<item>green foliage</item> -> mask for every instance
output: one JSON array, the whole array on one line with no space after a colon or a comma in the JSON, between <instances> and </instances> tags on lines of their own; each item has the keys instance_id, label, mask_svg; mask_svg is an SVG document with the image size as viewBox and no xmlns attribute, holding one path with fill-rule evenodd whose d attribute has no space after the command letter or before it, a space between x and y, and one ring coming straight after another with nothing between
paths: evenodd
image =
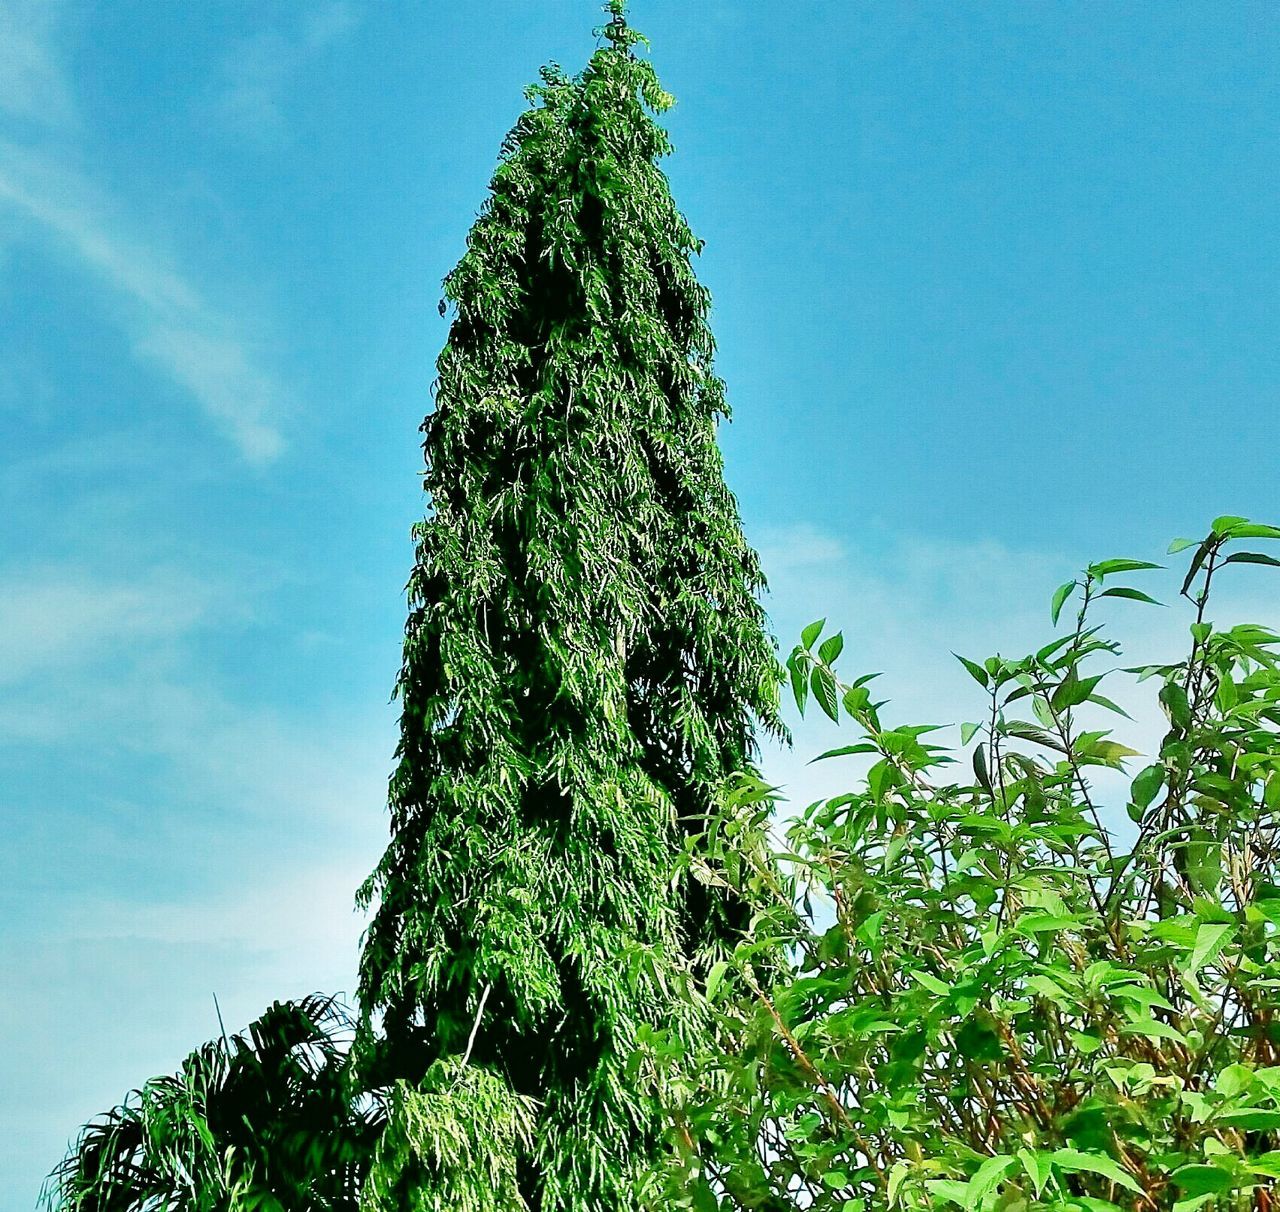
<instances>
[{"instance_id":1,"label":"green foliage","mask_svg":"<svg viewBox=\"0 0 1280 1212\"><path fill-rule=\"evenodd\" d=\"M403 705L398 767L391 781L392 842L360 896L376 908L363 951L360 992L368 1027L362 1050L367 1080L393 1095L401 1125L381 1162L391 1184L424 1153L446 1158L446 1138L423 1133L444 1114L505 1136L470 1140L468 1150L492 1160L524 1139L515 1108L539 1100L531 1144L517 1159L518 1189L533 1208L625 1208L636 1169L657 1145L657 1112L624 1070L641 1025L673 1020L681 1031L694 1020L667 985L673 959L715 953L747 920L741 903L695 881L670 882L682 835L699 831L725 775L751 765L755 720L776 731L779 670L756 596L764 583L724 481L714 430L725 409L723 383L713 374L707 298L690 265L699 245L673 204L659 161L670 149L652 114L671 104L615 2L603 44L579 77L548 67L503 149L487 201L444 292L455 313L424 432L431 514L418 528L399 696ZM483 1167L414 1199L487 1208L491 1174ZM423 1101L434 1065L463 1054L485 1080L463 1079L446 1103ZM508 1109L494 1119L465 1108L473 1092Z\"/></svg>"},{"instance_id":2,"label":"green foliage","mask_svg":"<svg viewBox=\"0 0 1280 1212\"><path fill-rule=\"evenodd\" d=\"M1184 659L1128 671L1112 668L1119 649L1093 620L1100 601L1151 601L1123 580L1154 565L1121 559L1096 563L1053 596L1053 618L1073 603L1071 628L1023 659L960 660L986 697L983 719L962 729L971 758L960 765L928 726L887 726L865 680L844 684L832 666L841 646L830 639L814 653L823 625L810 627L788 661L798 702L809 693L856 723L864 738L826 756L857 754L867 769L852 792L811 806L788 824L785 843L772 842L773 791L753 777L737 782L708 841L717 856L707 871L757 906L751 935L693 1001L717 1019L719 1038L694 1050L664 1031L647 1034L644 1061L663 1077L673 1145L667 1170L652 1179L654 1205L714 1209L1077 1209L1268 1209L1280 1169L1280 637L1261 625L1215 626L1207 612L1213 582L1228 565L1275 563L1240 542L1280 538L1280 530L1227 516L1201 541L1173 545L1194 552L1182 591L1195 613ZM1158 752L1128 780L1116 773L1137 756L1093 717L1127 718L1102 688L1125 675L1153 685L1169 725ZM1103 817L1099 788L1126 786L1131 829ZM779 968L772 986L760 983L761 964Z\"/></svg>"},{"instance_id":3,"label":"green foliage","mask_svg":"<svg viewBox=\"0 0 1280 1212\"><path fill-rule=\"evenodd\" d=\"M535 1110L533 1100L513 1095L504 1081L478 1068L452 1059L436 1062L417 1088L398 1082L389 1099L388 1118L360 1204L361 1212L508 1212L527 1207L519 1191L516 1159L531 1148Z\"/></svg>"},{"instance_id":4,"label":"green foliage","mask_svg":"<svg viewBox=\"0 0 1280 1212\"><path fill-rule=\"evenodd\" d=\"M344 1010L331 998L312 997L297 1003L275 1003L242 1034L208 1043L186 1058L178 1074L153 1079L131 1094L123 1104L85 1127L74 1149L48 1182L43 1202L64 1212L354 1212L380 1126L373 1105L353 1090L347 1059L352 1026Z\"/></svg>"}]
</instances>

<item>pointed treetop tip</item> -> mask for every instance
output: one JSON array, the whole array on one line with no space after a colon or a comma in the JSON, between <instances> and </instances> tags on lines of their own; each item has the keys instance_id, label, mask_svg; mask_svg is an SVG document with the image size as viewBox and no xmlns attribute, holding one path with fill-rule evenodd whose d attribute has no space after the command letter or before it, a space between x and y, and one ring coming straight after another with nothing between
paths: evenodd
<instances>
[{"instance_id":1,"label":"pointed treetop tip","mask_svg":"<svg viewBox=\"0 0 1280 1212\"><path fill-rule=\"evenodd\" d=\"M628 41L628 29L626 17L626 0L609 0L604 9L609 14L611 19L604 32L606 37L616 45L621 44L625 45Z\"/></svg>"}]
</instances>

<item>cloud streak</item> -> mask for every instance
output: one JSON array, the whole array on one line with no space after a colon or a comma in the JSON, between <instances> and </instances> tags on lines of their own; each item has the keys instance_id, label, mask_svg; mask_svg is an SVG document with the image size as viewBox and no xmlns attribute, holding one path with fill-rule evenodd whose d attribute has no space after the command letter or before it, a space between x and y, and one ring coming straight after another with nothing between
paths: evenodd
<instances>
[{"instance_id":1,"label":"cloud streak","mask_svg":"<svg viewBox=\"0 0 1280 1212\"><path fill-rule=\"evenodd\" d=\"M55 0L0 0L0 111L20 119L46 123L66 124L74 118L74 107L64 75L53 49L53 43L62 5Z\"/></svg>"},{"instance_id":2,"label":"cloud streak","mask_svg":"<svg viewBox=\"0 0 1280 1212\"><path fill-rule=\"evenodd\" d=\"M299 28L287 34L276 30L259 31L240 40L225 62L225 86L217 102L218 113L228 126L239 133L261 142L281 141L289 132L282 95L290 81L311 60L355 27L357 20L356 10L342 0L332 0L319 6L305 18Z\"/></svg>"},{"instance_id":3,"label":"cloud streak","mask_svg":"<svg viewBox=\"0 0 1280 1212\"><path fill-rule=\"evenodd\" d=\"M0 208L17 217L26 233L39 235L124 301L120 316L136 357L152 365L191 396L250 464L264 465L279 457L285 446L280 422L285 412L284 393L228 313L210 304L189 277L152 243L136 235L117 204L72 166L75 158L51 132L59 133L75 113L70 91L53 46L58 5L30 0L0 0L0 112L12 125L32 121L47 129L39 145L0 137Z\"/></svg>"}]
</instances>

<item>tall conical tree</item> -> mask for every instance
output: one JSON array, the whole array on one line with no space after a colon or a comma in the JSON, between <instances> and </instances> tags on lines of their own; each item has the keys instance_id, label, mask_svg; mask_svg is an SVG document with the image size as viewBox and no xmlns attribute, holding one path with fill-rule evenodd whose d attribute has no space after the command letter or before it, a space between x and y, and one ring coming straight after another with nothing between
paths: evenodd
<instances>
[{"instance_id":1,"label":"tall conical tree","mask_svg":"<svg viewBox=\"0 0 1280 1212\"><path fill-rule=\"evenodd\" d=\"M397 688L403 710L397 769L391 781L392 842L360 896L377 907L364 944L360 990L367 1021L383 1025L373 1080L404 1079L369 1199L370 1207L435 1207L422 1184L435 1184L455 1207L508 1207L516 1189L530 1207L587 1212L627 1208L632 1177L657 1142L655 1113L623 1071L638 1026L675 1015L664 966L733 938L736 909L695 886L671 886L671 860L727 775L752 763L754 727L778 731L778 668L757 596L764 582L724 479L714 429L726 410L723 383L713 374L708 295L690 265L700 246L674 205L659 161L671 149L653 115L671 105L615 0L602 44L579 77L548 67L504 146L489 196L443 293L456 310L424 432L431 515L418 528L403 665ZM470 1150L518 1148L530 1103L536 1099L531 1142L509 1174L498 1159L468 1193L440 1173L438 1136L412 1127L454 1115L470 1141L478 1119L504 1125L505 1145L472 1141ZM484 1076L484 1114L465 1109L467 1064Z\"/></svg>"}]
</instances>

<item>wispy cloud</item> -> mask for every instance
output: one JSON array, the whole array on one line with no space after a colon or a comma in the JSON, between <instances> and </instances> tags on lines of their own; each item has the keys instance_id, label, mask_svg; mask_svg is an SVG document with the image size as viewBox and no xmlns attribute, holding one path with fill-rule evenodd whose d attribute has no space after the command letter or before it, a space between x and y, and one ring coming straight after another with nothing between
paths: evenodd
<instances>
[{"instance_id":1,"label":"wispy cloud","mask_svg":"<svg viewBox=\"0 0 1280 1212\"><path fill-rule=\"evenodd\" d=\"M172 569L157 568L128 580L97 577L62 566L7 568L0 574L0 686L12 686L27 679L118 658L121 648L186 634L208 616L214 590ZM0 737L4 727L0 716Z\"/></svg>"},{"instance_id":2,"label":"wispy cloud","mask_svg":"<svg viewBox=\"0 0 1280 1212\"><path fill-rule=\"evenodd\" d=\"M263 142L278 142L289 134L284 95L293 78L314 58L356 27L358 19L355 9L343 0L330 0L307 15L298 27L288 31L262 30L244 37L233 47L224 64L224 84L215 106L224 123L238 134Z\"/></svg>"},{"instance_id":3,"label":"wispy cloud","mask_svg":"<svg viewBox=\"0 0 1280 1212\"><path fill-rule=\"evenodd\" d=\"M33 144L28 130L22 142L0 136L0 209L20 221L8 238L36 235L61 250L125 304L117 311L136 355L150 363L190 394L250 463L266 464L285 448L280 422L286 410L283 392L227 308L208 301L206 293L157 243L139 235L121 205L74 167L79 158L64 129L74 110L70 90L54 49L59 5L52 0L0 0L0 114L11 126L24 127L24 119L38 119L44 134Z\"/></svg>"},{"instance_id":4,"label":"wispy cloud","mask_svg":"<svg viewBox=\"0 0 1280 1212\"><path fill-rule=\"evenodd\" d=\"M61 65L54 49L54 39L63 6L58 0L0 0L0 110L11 116L44 124L64 124L74 116L74 106Z\"/></svg>"}]
</instances>

